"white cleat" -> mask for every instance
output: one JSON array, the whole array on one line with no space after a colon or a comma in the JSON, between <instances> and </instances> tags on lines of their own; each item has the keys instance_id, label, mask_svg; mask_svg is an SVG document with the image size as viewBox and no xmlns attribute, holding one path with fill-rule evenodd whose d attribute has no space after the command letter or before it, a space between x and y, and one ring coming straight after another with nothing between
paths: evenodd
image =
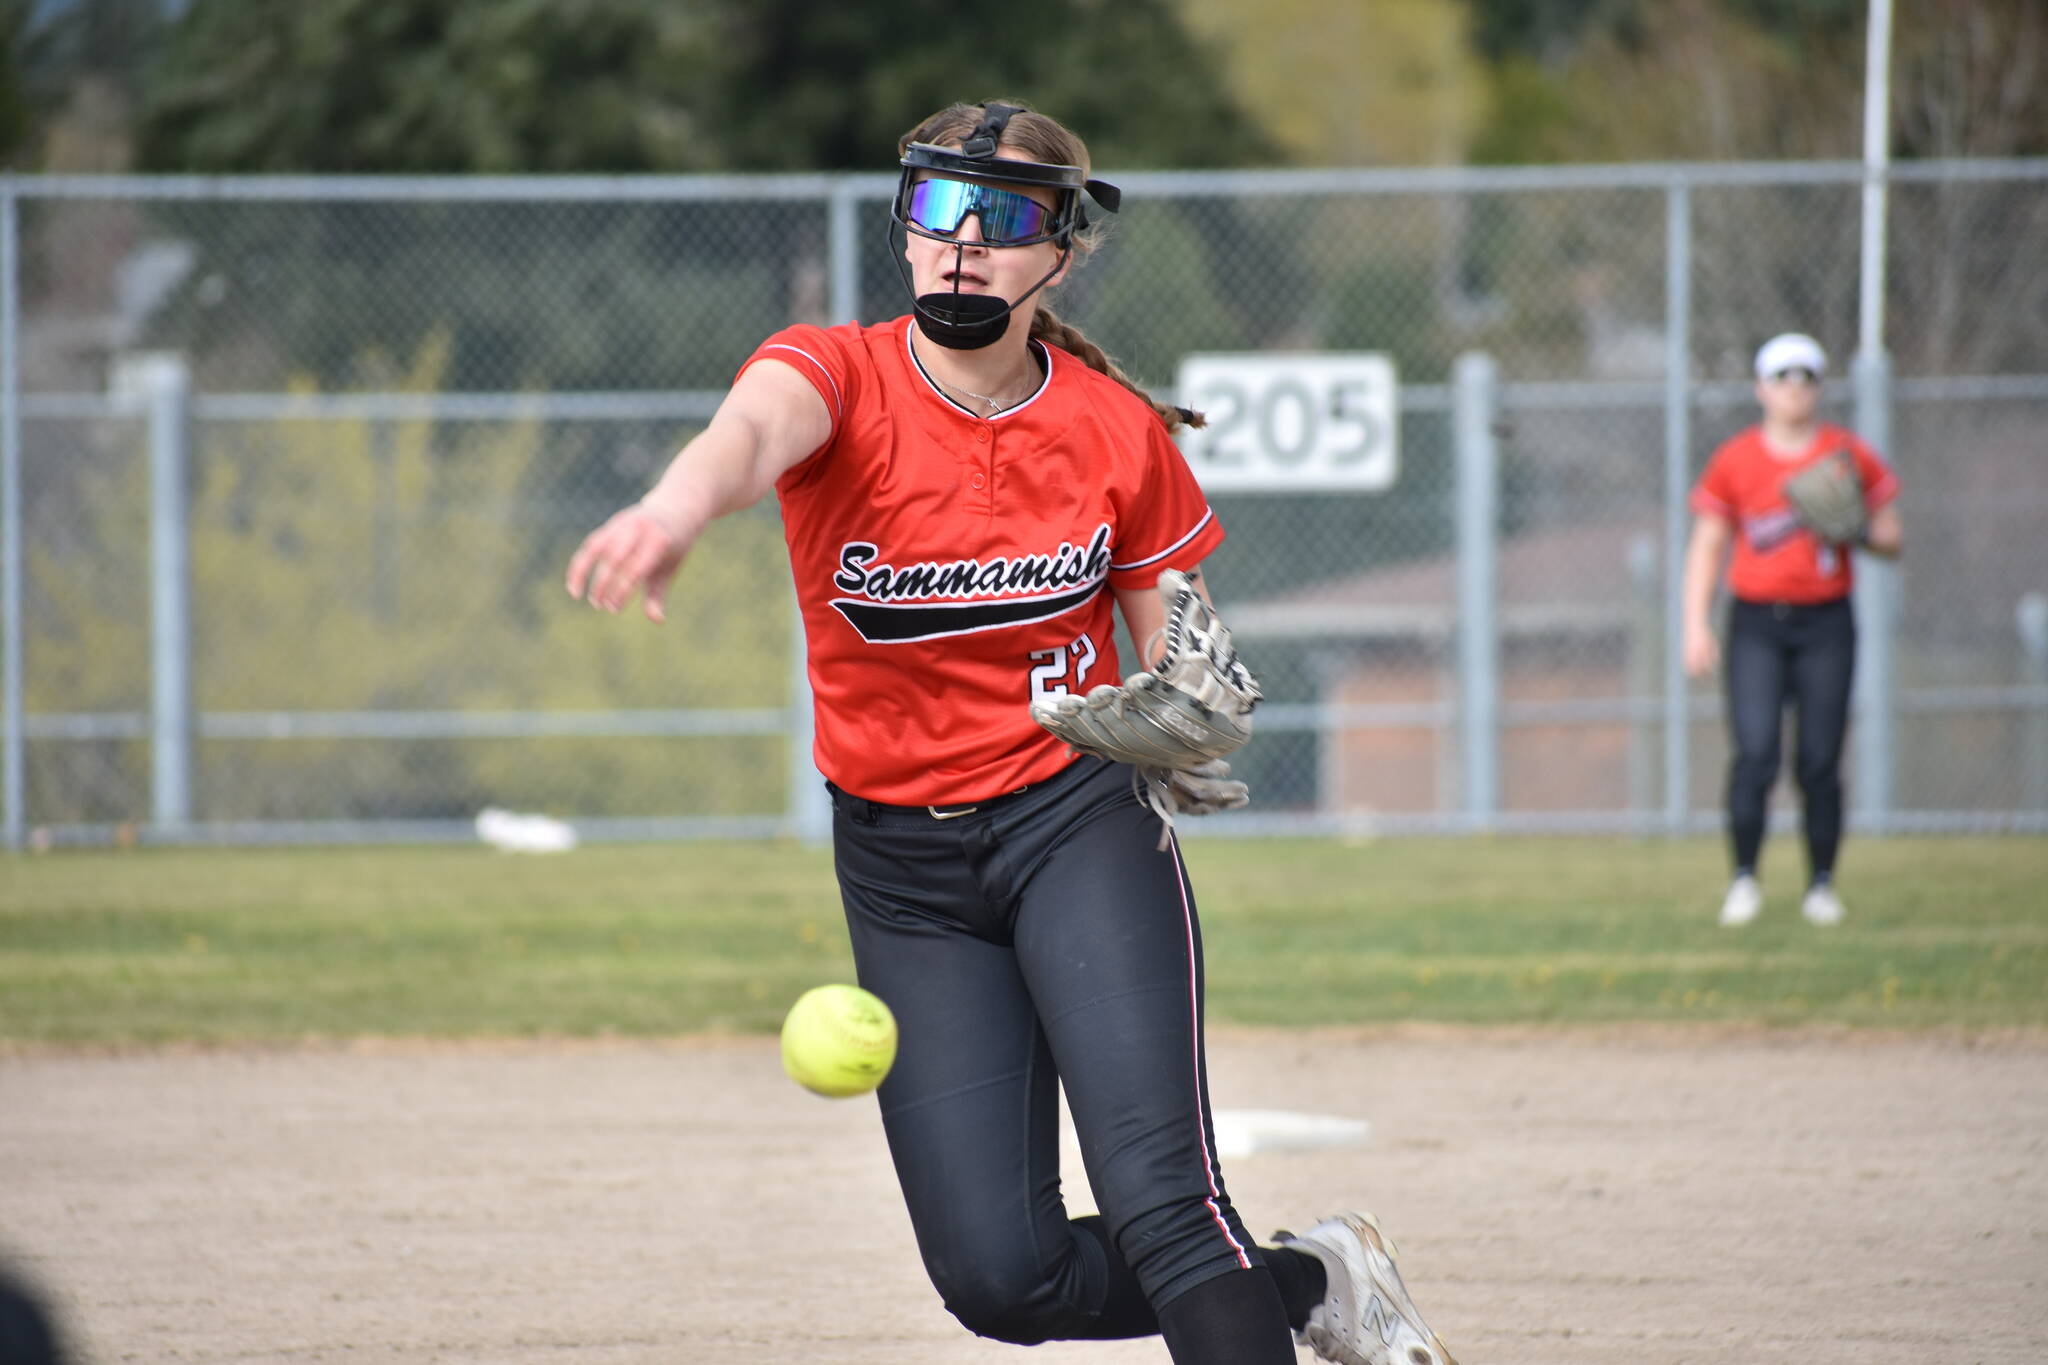
<instances>
[{"instance_id":1,"label":"white cleat","mask_svg":"<svg viewBox=\"0 0 2048 1365\"><path fill-rule=\"evenodd\" d=\"M1760 885L1754 876L1743 875L1735 878L1729 886L1719 913L1719 924L1725 927L1740 927L1754 920L1762 907L1763 895Z\"/></svg>"},{"instance_id":2,"label":"white cleat","mask_svg":"<svg viewBox=\"0 0 2048 1365\"><path fill-rule=\"evenodd\" d=\"M1844 919L1845 909L1840 899L1829 884L1821 883L1813 886L1807 891L1802 901L1801 913L1808 922L1816 926L1827 927L1839 924Z\"/></svg>"},{"instance_id":3,"label":"white cleat","mask_svg":"<svg viewBox=\"0 0 2048 1365\"><path fill-rule=\"evenodd\" d=\"M1313 1254L1325 1266L1327 1286L1322 1302L1312 1310L1296 1341L1313 1349L1319 1359L1338 1365L1457 1365L1445 1346L1419 1315L1395 1266L1395 1250L1370 1213L1346 1213L1322 1221L1302 1235L1279 1233L1275 1242Z\"/></svg>"}]
</instances>

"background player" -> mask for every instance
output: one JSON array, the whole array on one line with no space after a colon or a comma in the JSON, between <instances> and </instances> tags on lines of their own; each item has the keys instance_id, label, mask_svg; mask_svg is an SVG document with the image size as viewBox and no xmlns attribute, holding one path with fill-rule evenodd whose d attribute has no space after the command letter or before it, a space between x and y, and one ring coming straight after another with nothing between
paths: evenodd
<instances>
[{"instance_id":1,"label":"background player","mask_svg":"<svg viewBox=\"0 0 2048 1365\"><path fill-rule=\"evenodd\" d=\"M1695 518L1683 579L1683 653L1687 671L1697 677L1711 671L1722 654L1708 619L1725 552L1734 544L1727 580L1732 594L1726 654L1727 709L1733 752L1726 799L1734 872L1720 912L1720 923L1737 927L1754 919L1763 901L1757 870L1770 790L1780 769L1782 714L1788 700L1797 711L1796 772L1804 803L1804 831L1810 875L1801 913L1816 926L1837 924L1845 913L1832 881L1842 828L1840 762L1847 725L1855 649L1850 546L1829 542L1803 523L1782 492L1787 478L1843 451L1850 452L1870 515L1861 545L1875 554L1897 556L1903 531L1894 500L1900 488L1892 469L1849 431L1816 420L1825 355L1813 337L1789 332L1766 341L1755 356L1756 393L1764 418L1717 449L1691 495Z\"/></svg>"},{"instance_id":2,"label":"background player","mask_svg":"<svg viewBox=\"0 0 2048 1365\"><path fill-rule=\"evenodd\" d=\"M886 1134L925 1265L949 1309L975 1333L1014 1342L1161 1335L1181 1365L1289 1365L1291 1327L1329 1361L1449 1365L1449 1357L1413 1308L1376 1226L1363 1215L1342 1215L1269 1249L1247 1235L1219 1173L1204 1071L1201 939L1185 865L1121 765L1076 755L1031 719L1030 701L1118 680L1112 600L1136 641L1150 641L1164 619L1154 585L1169 567L1191 576L1224 535L1168 432L1193 415L1155 403L1043 303L1090 241L1083 195L1114 211L1116 189L1088 176L1086 147L1050 117L994 102L944 109L904 138L895 213L913 314L877 326L789 327L756 349L706 430L685 446L652 492L585 539L569 566L569 592L616 612L639 590L653 620L688 548L711 519L778 493L806 634L816 713L816 759L833 795L835 860L860 982L888 1002L902 1026L900 1055L879 1093ZM1058 1091L1063 1081L1100 1216L1068 1219L1059 1191Z\"/></svg>"}]
</instances>

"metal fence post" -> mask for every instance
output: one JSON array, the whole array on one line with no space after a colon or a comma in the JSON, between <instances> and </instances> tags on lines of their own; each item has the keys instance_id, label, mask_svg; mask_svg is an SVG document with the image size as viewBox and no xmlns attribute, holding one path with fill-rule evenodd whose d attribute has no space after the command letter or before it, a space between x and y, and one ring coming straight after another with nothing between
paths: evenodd
<instances>
[{"instance_id":1,"label":"metal fence post","mask_svg":"<svg viewBox=\"0 0 2048 1365\"><path fill-rule=\"evenodd\" d=\"M1457 640L1458 693L1463 815L1471 828L1485 830L1494 824L1499 808L1500 702L1497 557L1499 525L1498 457L1494 429L1498 405L1497 366L1489 354L1465 353L1454 364L1452 426L1456 460Z\"/></svg>"},{"instance_id":2,"label":"metal fence post","mask_svg":"<svg viewBox=\"0 0 2048 1365\"><path fill-rule=\"evenodd\" d=\"M1691 224L1689 183L1675 178L1666 189L1665 443L1663 469L1665 560L1664 666L1665 754L1665 826L1669 835L1685 834L1690 821L1690 700L1682 653L1682 584L1688 521L1686 504L1690 458L1690 366Z\"/></svg>"},{"instance_id":3,"label":"metal fence post","mask_svg":"<svg viewBox=\"0 0 2048 1365\"><path fill-rule=\"evenodd\" d=\"M2023 720L2021 810L2037 813L2048 812L2048 699L2038 694L2048 690L2048 596L2033 591L2022 596L2014 612L2023 653L2025 683L2037 693L2024 705Z\"/></svg>"},{"instance_id":4,"label":"metal fence post","mask_svg":"<svg viewBox=\"0 0 2048 1365\"><path fill-rule=\"evenodd\" d=\"M1658 689L1664 633L1661 605L1661 576L1655 539L1646 532L1631 539L1627 549L1626 570L1630 586L1629 626L1626 647L1626 701L1629 708L1626 768L1626 788L1630 821L1643 828L1654 825L1657 728L1653 701Z\"/></svg>"},{"instance_id":5,"label":"metal fence post","mask_svg":"<svg viewBox=\"0 0 2048 1365\"><path fill-rule=\"evenodd\" d=\"M841 176L833 181L828 202L828 306L834 323L857 321L860 309L860 255L857 237L857 210L859 201L856 182L850 177Z\"/></svg>"},{"instance_id":6,"label":"metal fence post","mask_svg":"<svg viewBox=\"0 0 2048 1365\"><path fill-rule=\"evenodd\" d=\"M190 371L182 357L166 354L151 357L144 370L148 412L151 496L152 819L158 828L178 828L190 823L194 720L191 676L190 566L187 486L191 397Z\"/></svg>"},{"instance_id":7,"label":"metal fence post","mask_svg":"<svg viewBox=\"0 0 2048 1365\"><path fill-rule=\"evenodd\" d=\"M25 836L25 755L23 579L24 570L21 451L18 262L18 201L12 176L0 175L0 730L4 730L4 777L0 777L0 790L4 790L4 835L7 848L21 849Z\"/></svg>"},{"instance_id":8,"label":"metal fence post","mask_svg":"<svg viewBox=\"0 0 2048 1365\"><path fill-rule=\"evenodd\" d=\"M1853 594L1858 630L1854 691L1857 708L1855 788L1862 824L1872 832L1882 832L1890 824L1894 803L1897 722L1895 645L1897 616L1898 570L1894 563L1866 554L1858 557ZM1881 349L1858 351L1853 363L1855 425L1860 437L1891 460L1891 379L1889 355Z\"/></svg>"},{"instance_id":9,"label":"metal fence post","mask_svg":"<svg viewBox=\"0 0 2048 1365\"><path fill-rule=\"evenodd\" d=\"M791 643L792 652L788 819L793 835L807 845L826 843L830 835L830 807L813 755L815 720L807 664L807 642L800 610L793 603ZM860 256L856 230L858 202L854 180L841 176L832 182L827 201L827 240L828 310L834 324L858 320L860 293Z\"/></svg>"}]
</instances>

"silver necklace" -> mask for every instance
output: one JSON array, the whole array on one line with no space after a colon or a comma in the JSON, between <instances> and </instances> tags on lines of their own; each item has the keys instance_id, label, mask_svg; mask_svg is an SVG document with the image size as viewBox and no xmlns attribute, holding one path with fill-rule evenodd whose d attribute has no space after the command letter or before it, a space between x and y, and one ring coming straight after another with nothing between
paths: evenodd
<instances>
[{"instance_id":1,"label":"silver necklace","mask_svg":"<svg viewBox=\"0 0 2048 1365\"><path fill-rule=\"evenodd\" d=\"M1013 400L1007 404L989 395L966 388L953 381L942 379L930 370L916 353L917 348L913 340L912 349L913 357L929 379L939 385L987 405L991 416L998 414L1022 399ZM1042 370L1033 360L1032 391L1042 380Z\"/></svg>"},{"instance_id":2,"label":"silver necklace","mask_svg":"<svg viewBox=\"0 0 2048 1365\"><path fill-rule=\"evenodd\" d=\"M949 387L962 394L987 404L992 415L999 413L1008 405L995 398L964 387L951 381L941 381Z\"/></svg>"}]
</instances>

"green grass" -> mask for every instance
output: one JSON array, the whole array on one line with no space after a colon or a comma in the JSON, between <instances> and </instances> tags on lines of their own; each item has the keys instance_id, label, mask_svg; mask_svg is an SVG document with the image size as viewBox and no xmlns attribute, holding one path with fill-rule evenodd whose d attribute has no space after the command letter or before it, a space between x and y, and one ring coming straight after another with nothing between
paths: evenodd
<instances>
[{"instance_id":1,"label":"green grass","mask_svg":"<svg viewBox=\"0 0 2048 1365\"><path fill-rule=\"evenodd\" d=\"M519 858L473 848L92 851L0 858L0 1040L90 1045L358 1036L662 1035L704 1030L769 1031L802 988L852 975L827 853L782 844L597 847L555 857ZM1764 917L1739 933L1714 925L1723 855L1710 841L1542 840L1402 840L1367 843L1195 841L1187 852L1203 907L1213 1021L1258 1024L1720 1022L1975 1031L2048 1027L2048 840L2010 839L1857 840L1845 861L1846 925L1816 932L1796 917L1795 846L1778 840L1765 870L1778 873Z\"/></svg>"}]
</instances>

